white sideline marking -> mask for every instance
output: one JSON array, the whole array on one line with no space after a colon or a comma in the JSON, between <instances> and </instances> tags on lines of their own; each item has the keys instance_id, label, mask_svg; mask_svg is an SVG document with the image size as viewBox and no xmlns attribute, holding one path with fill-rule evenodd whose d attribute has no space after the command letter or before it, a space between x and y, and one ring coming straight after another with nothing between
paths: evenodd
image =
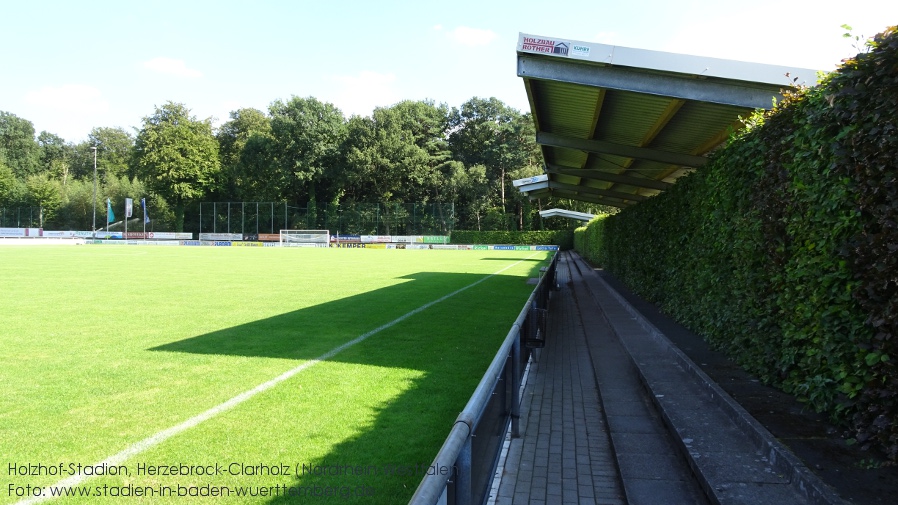
<instances>
[{"instance_id":1,"label":"white sideline marking","mask_svg":"<svg viewBox=\"0 0 898 505\"><path fill-rule=\"evenodd\" d=\"M236 396L179 424L159 432L134 444L98 463L93 466L112 466L119 465L130 458L160 444L170 438L222 413L279 384L307 369L334 356L340 352L361 342L373 335L391 327L424 310L483 282L533 257L536 253L503 268L451 293L421 306L393 320L335 348L276 377ZM55 498L65 496L61 488L71 488L79 485L92 476L82 475L75 475L45 487L40 495L19 501L14 505L27 505L40 503ZM64 496L52 496L50 492L50 488L56 488Z\"/></svg>"}]
</instances>

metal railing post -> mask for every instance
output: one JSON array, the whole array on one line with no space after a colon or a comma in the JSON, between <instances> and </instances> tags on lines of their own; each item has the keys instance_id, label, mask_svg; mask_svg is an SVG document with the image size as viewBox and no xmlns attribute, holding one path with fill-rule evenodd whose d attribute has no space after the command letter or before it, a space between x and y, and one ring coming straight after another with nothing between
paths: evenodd
<instances>
[{"instance_id":1,"label":"metal railing post","mask_svg":"<svg viewBox=\"0 0 898 505\"><path fill-rule=\"evenodd\" d=\"M466 439L463 447L458 457L456 464L457 469L456 486L456 505L472 505L472 433Z\"/></svg>"},{"instance_id":2,"label":"metal railing post","mask_svg":"<svg viewBox=\"0 0 898 505\"><path fill-rule=\"evenodd\" d=\"M539 318L531 313L539 303L539 286L531 294L465 407L460 414L435 458L432 466L440 471L424 477L409 502L410 505L433 505L443 502L447 495L448 472L442 471L454 465L455 473L454 487L455 504L472 505L475 500L479 503L484 499L484 492L488 493L488 489L477 489L477 496L474 496L473 479L472 443L475 429L483 417L491 397L497 393L496 388L507 372L507 359L512 358L512 396L510 410L512 436L519 436L520 400L520 387L522 380L522 327L532 322L527 319ZM540 283L543 288L547 287L544 276ZM505 435L508 424L504 424L501 435ZM551 268L555 267L556 252ZM503 396L502 407L507 405ZM506 380L502 386L509 387ZM503 420L507 422L504 413Z\"/></svg>"},{"instance_id":3,"label":"metal railing post","mask_svg":"<svg viewBox=\"0 0 898 505\"><path fill-rule=\"evenodd\" d=\"M520 400L521 370L521 341L520 328L518 327L517 336L514 341L512 348L512 377L511 386L512 396L510 412L511 414L511 435L514 439L519 437Z\"/></svg>"}]
</instances>

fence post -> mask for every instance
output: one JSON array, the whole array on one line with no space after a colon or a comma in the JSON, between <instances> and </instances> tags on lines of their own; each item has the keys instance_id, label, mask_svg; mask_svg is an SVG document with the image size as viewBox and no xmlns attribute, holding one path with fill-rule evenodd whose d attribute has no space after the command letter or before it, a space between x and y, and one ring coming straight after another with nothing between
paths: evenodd
<instances>
[{"instance_id":1,"label":"fence post","mask_svg":"<svg viewBox=\"0 0 898 505\"><path fill-rule=\"evenodd\" d=\"M514 439L519 437L520 399L519 393L521 382L521 342L520 327L518 327L517 335L513 342L512 351L512 375L511 388L512 392L511 409L511 435Z\"/></svg>"},{"instance_id":2,"label":"fence post","mask_svg":"<svg viewBox=\"0 0 898 505\"><path fill-rule=\"evenodd\" d=\"M472 470L472 441L473 431L466 439L463 447L458 457L457 464L458 472L456 480L456 505L472 505L472 480L471 476Z\"/></svg>"}]
</instances>

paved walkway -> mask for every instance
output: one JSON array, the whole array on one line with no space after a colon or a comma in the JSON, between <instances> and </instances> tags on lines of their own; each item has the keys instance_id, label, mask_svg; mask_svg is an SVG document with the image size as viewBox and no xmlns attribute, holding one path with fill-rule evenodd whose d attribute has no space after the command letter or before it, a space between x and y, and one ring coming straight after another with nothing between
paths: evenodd
<instances>
[{"instance_id":1,"label":"paved walkway","mask_svg":"<svg viewBox=\"0 0 898 505\"><path fill-rule=\"evenodd\" d=\"M686 464L670 444L662 423L645 394L633 365L613 336L598 307L588 294L580 274L566 254L559 258L557 280L562 289L554 293L550 308L547 346L535 353L522 403L521 437L511 440L497 497L496 504L609 504L706 503Z\"/></svg>"},{"instance_id":2,"label":"paved walkway","mask_svg":"<svg viewBox=\"0 0 898 505\"><path fill-rule=\"evenodd\" d=\"M559 258L557 279L561 289L553 294L550 306L546 348L535 351L521 404L520 437L511 439L494 501L498 504L706 504L710 502L738 505L797 503L841 505L843 501L743 409L575 253L565 251Z\"/></svg>"}]
</instances>

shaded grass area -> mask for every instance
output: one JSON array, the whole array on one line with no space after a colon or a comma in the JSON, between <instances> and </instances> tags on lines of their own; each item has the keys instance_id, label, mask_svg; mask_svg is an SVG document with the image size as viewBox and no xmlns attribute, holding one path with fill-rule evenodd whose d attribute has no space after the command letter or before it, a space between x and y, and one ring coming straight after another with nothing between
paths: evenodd
<instances>
[{"instance_id":1,"label":"shaded grass area","mask_svg":"<svg viewBox=\"0 0 898 505\"><path fill-rule=\"evenodd\" d=\"M13 258L15 252L0 248L0 274L13 280L0 301L5 322L12 313L31 314L0 330L0 340L18 350L1 358L0 376L11 392L0 400L0 452L12 462L95 462L153 433L166 428L428 302L468 285L503 266L480 252L319 250L311 253L292 250L249 251L80 248L74 253L58 251ZM536 275L542 254L375 335L237 407L138 456L126 464L132 475L91 479L88 485L191 486L272 486L366 489L356 503L395 503L399 496L410 496L421 477L418 465L428 465L529 293L523 278ZM322 469L360 465L377 469L364 475L245 475L171 477L134 475L139 462L150 465L189 464L287 465ZM122 316L102 302L109 296L125 303ZM273 497L233 498L229 502L261 502ZM315 496L286 499L305 503L329 500ZM12 271L8 259L36 267ZM54 478L33 478L33 485L55 482ZM504 253L510 264L527 256ZM108 266L109 257L118 258L124 265ZM167 501L183 503L186 498L172 497Z\"/></svg>"}]
</instances>

